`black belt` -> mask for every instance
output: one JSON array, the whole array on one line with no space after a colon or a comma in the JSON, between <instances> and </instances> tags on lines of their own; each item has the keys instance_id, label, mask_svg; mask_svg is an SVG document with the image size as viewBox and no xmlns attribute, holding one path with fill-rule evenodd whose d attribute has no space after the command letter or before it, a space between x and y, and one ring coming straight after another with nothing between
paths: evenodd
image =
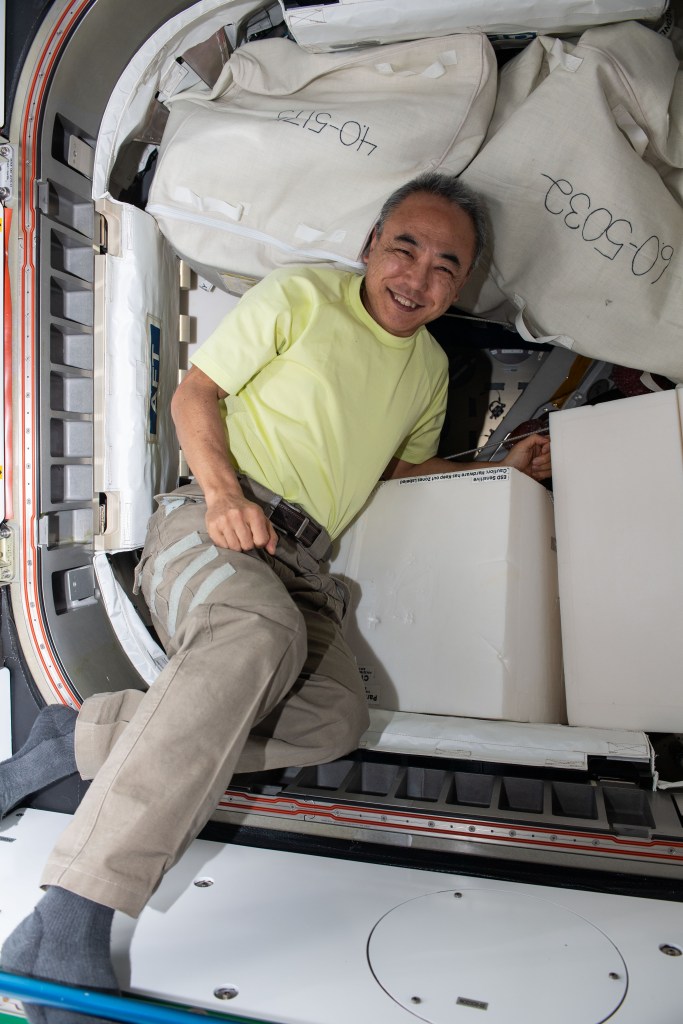
<instances>
[{"instance_id":1,"label":"black belt","mask_svg":"<svg viewBox=\"0 0 683 1024\"><path fill-rule=\"evenodd\" d=\"M265 510L268 517L275 527L297 540L305 547L311 547L323 532L323 528L313 520L312 520L300 509L282 499L278 503Z\"/></svg>"}]
</instances>

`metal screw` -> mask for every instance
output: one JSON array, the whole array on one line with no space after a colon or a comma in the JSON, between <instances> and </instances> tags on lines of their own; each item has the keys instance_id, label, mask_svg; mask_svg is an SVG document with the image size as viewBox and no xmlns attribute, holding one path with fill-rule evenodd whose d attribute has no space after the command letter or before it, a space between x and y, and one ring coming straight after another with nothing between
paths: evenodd
<instances>
[{"instance_id":1,"label":"metal screw","mask_svg":"<svg viewBox=\"0 0 683 1024\"><path fill-rule=\"evenodd\" d=\"M614 972L610 972L608 977L612 980L618 980L620 979L620 975L618 973Z\"/></svg>"},{"instance_id":2,"label":"metal screw","mask_svg":"<svg viewBox=\"0 0 683 1024\"><path fill-rule=\"evenodd\" d=\"M463 894L460 892L454 892L454 898L462 898Z\"/></svg>"},{"instance_id":3,"label":"metal screw","mask_svg":"<svg viewBox=\"0 0 683 1024\"><path fill-rule=\"evenodd\" d=\"M234 998L238 995L239 991L235 986L223 986L215 989L213 993L215 998L222 1000L229 1000Z\"/></svg>"},{"instance_id":4,"label":"metal screw","mask_svg":"<svg viewBox=\"0 0 683 1024\"><path fill-rule=\"evenodd\" d=\"M203 888L212 886L214 883L214 879L207 877L203 877L195 880L194 885L197 887Z\"/></svg>"},{"instance_id":5,"label":"metal screw","mask_svg":"<svg viewBox=\"0 0 683 1024\"><path fill-rule=\"evenodd\" d=\"M661 944L659 947L660 952L664 953L665 955L675 957L683 955L683 950L676 946L668 944Z\"/></svg>"},{"instance_id":6,"label":"metal screw","mask_svg":"<svg viewBox=\"0 0 683 1024\"><path fill-rule=\"evenodd\" d=\"M421 997L417 996L412 996L410 1001L414 1004L420 1004L422 1001Z\"/></svg>"}]
</instances>

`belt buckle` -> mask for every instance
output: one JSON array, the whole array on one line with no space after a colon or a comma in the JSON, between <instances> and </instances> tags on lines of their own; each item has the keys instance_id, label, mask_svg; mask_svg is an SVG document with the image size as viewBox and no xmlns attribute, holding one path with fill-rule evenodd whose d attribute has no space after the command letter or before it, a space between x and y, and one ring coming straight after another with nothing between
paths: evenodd
<instances>
[{"instance_id":1,"label":"belt buckle","mask_svg":"<svg viewBox=\"0 0 683 1024\"><path fill-rule=\"evenodd\" d=\"M295 540L300 540L307 527L310 525L310 519L305 515L300 525L294 534Z\"/></svg>"},{"instance_id":2,"label":"belt buckle","mask_svg":"<svg viewBox=\"0 0 683 1024\"><path fill-rule=\"evenodd\" d=\"M278 500L272 500L265 505L262 505L263 510L268 520L272 520L277 510L283 499L279 496L275 496Z\"/></svg>"},{"instance_id":3,"label":"belt buckle","mask_svg":"<svg viewBox=\"0 0 683 1024\"><path fill-rule=\"evenodd\" d=\"M267 517L292 538L308 547L316 541L322 529L318 527L314 537L308 541L303 539L308 528L318 526L302 510L278 495L277 500L270 502L265 510ZM299 522L295 531L285 520L287 515Z\"/></svg>"}]
</instances>

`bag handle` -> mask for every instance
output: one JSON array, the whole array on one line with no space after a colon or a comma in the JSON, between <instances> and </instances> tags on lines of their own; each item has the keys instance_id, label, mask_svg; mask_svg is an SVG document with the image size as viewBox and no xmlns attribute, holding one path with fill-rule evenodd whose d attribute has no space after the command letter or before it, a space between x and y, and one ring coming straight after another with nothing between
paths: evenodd
<instances>
[{"instance_id":1,"label":"bag handle","mask_svg":"<svg viewBox=\"0 0 683 1024\"><path fill-rule=\"evenodd\" d=\"M384 62L375 64L375 68L380 74L387 75L394 75L398 77L412 77L417 76L432 79L436 79L442 77L446 72L447 67L455 66L458 62L456 50L449 50L439 54L439 58L421 71L415 69L411 69L402 71L396 71L393 65L389 62Z\"/></svg>"},{"instance_id":2,"label":"bag handle","mask_svg":"<svg viewBox=\"0 0 683 1024\"><path fill-rule=\"evenodd\" d=\"M617 127L620 129L634 149L638 156L642 157L649 143L648 137L646 133L637 123L623 104L618 104L612 111Z\"/></svg>"},{"instance_id":3,"label":"bag handle","mask_svg":"<svg viewBox=\"0 0 683 1024\"><path fill-rule=\"evenodd\" d=\"M173 190L173 199L177 202L183 204L199 212L218 213L236 222L240 221L245 211L244 203L231 204L223 200L207 196L200 196L187 187L178 185Z\"/></svg>"},{"instance_id":4,"label":"bag handle","mask_svg":"<svg viewBox=\"0 0 683 1024\"><path fill-rule=\"evenodd\" d=\"M515 317L514 322L515 328L522 339L533 344L552 344L561 346L570 350L574 348L574 339L565 335L557 335L535 336L528 326L524 318L524 314L527 304L523 298L517 294L514 294L513 299L514 304L518 311Z\"/></svg>"}]
</instances>

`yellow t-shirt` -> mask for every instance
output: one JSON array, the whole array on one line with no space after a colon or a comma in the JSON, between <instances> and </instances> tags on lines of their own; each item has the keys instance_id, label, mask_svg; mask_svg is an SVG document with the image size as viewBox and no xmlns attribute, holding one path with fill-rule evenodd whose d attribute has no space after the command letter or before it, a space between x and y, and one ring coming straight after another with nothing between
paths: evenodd
<instances>
[{"instance_id":1,"label":"yellow t-shirt","mask_svg":"<svg viewBox=\"0 0 683 1024\"><path fill-rule=\"evenodd\" d=\"M301 506L336 537L358 512L393 456L418 464L435 454L445 413L448 379L447 356L424 327L409 338L398 338L381 328L365 310L360 297L361 275L324 268L301 267L276 270L246 293L235 308L196 353L191 361L228 393L224 408L232 463L244 473Z\"/></svg>"}]
</instances>

